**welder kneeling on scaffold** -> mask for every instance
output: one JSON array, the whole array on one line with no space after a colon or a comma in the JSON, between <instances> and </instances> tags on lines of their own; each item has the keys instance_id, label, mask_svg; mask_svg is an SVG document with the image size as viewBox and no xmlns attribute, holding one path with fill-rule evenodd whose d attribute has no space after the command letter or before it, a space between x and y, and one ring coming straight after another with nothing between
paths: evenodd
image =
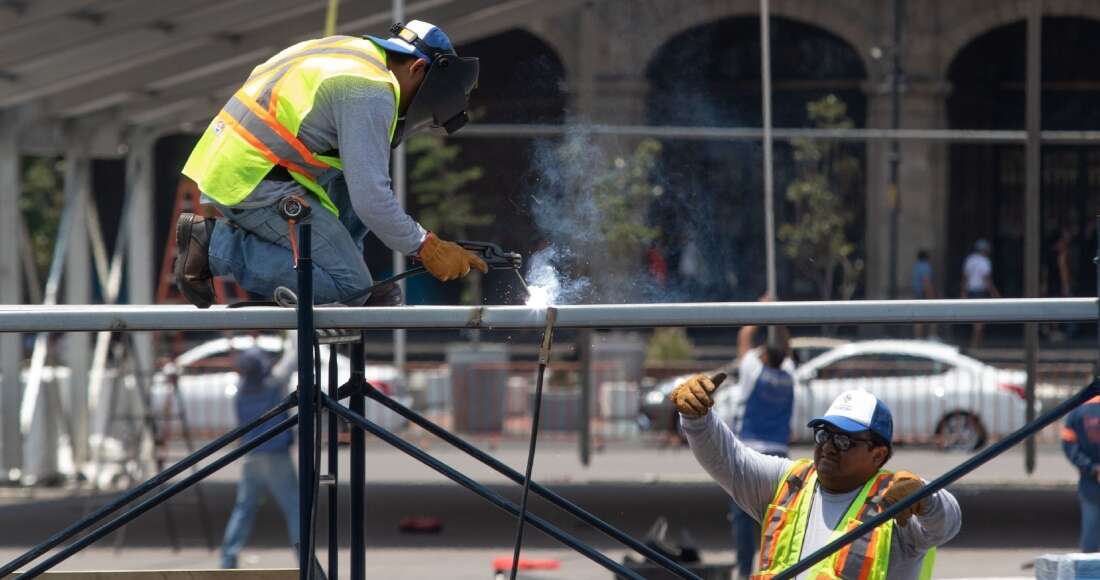
<instances>
[{"instance_id":1,"label":"welder kneeling on scaffold","mask_svg":"<svg viewBox=\"0 0 1100 580\"><path fill-rule=\"evenodd\" d=\"M207 308L214 299L212 276L232 275L241 286L255 294L271 297L279 286L296 289L294 225L303 221L313 224L314 297L317 303L392 304L402 301L397 287L364 295L374 282L362 257L364 237L371 230L391 249L418 258L430 274L443 281L464 277L471 268L486 272L487 264L470 251L426 231L401 208L392 192L389 174L390 150L409 134L429 126L453 133L466 124L468 97L478 81L478 59L458 56L445 32L430 24L414 20L406 26L394 25L392 38L333 36L297 43L258 66L208 126L182 171L197 183L205 201L216 206L227 219L218 221L187 213L180 215L176 230L178 255L174 272L179 289L196 307Z\"/></svg>"},{"instance_id":2,"label":"welder kneeling on scaffold","mask_svg":"<svg viewBox=\"0 0 1100 580\"><path fill-rule=\"evenodd\" d=\"M892 454L893 421L891 411L870 392L854 390L841 393L823 416L812 420L806 427L814 429L814 459L793 460L766 455L746 447L711 410L714 391L725 375L709 378L698 374L679 385L669 396L681 414L683 429L696 459L745 512L761 523L762 533L758 567L752 578L771 578L883 510L920 490L926 483L911 472L882 469ZM961 511L955 498L943 489L916 503L898 516L811 567L805 576L816 579L914 580L931 578L936 547L945 544L957 534L961 525Z\"/></svg>"}]
</instances>

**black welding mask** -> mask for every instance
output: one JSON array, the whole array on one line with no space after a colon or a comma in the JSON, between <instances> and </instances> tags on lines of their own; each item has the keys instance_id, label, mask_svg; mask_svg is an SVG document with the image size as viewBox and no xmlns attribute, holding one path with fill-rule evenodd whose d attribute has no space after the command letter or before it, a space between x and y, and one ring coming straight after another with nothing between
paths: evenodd
<instances>
[{"instance_id":1,"label":"black welding mask","mask_svg":"<svg viewBox=\"0 0 1100 580\"><path fill-rule=\"evenodd\" d=\"M462 128L469 120L467 112L469 94L477 85L479 69L478 58L458 56L450 42L440 29L419 21L412 21L407 27L399 23L390 28L394 38L381 43L386 49L392 46L407 46L416 50L411 53L429 62L425 78L411 100L404 117L399 118L391 145L397 147L406 136L428 127L452 134ZM418 33L417 27L427 31L424 38Z\"/></svg>"}]
</instances>

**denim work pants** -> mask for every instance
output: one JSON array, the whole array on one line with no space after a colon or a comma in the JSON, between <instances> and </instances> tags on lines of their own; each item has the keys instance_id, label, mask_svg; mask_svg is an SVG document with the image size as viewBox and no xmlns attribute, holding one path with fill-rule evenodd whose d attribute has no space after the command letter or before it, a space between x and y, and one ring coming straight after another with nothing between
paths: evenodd
<instances>
[{"instance_id":1,"label":"denim work pants","mask_svg":"<svg viewBox=\"0 0 1100 580\"><path fill-rule=\"evenodd\" d=\"M276 287L284 286L297 292L297 272L294 267L287 222L281 217L275 204L254 208L239 208L216 205L228 221L220 220L212 234L208 252L210 269L214 276L232 275L241 286L250 292L268 297L272 296ZM310 194L306 196L312 208L311 215L303 222L312 224L312 242L311 253L314 269L313 288L315 304L341 302L342 298L366 289L374 283L363 258L363 243L368 230L352 209L346 183L341 175L327 184L326 190L340 212L339 218L323 207L318 199ZM355 305L363 304L367 297L362 297Z\"/></svg>"},{"instance_id":2,"label":"denim work pants","mask_svg":"<svg viewBox=\"0 0 1100 580\"><path fill-rule=\"evenodd\" d=\"M222 546L221 564L222 568L236 568L238 564L238 555L250 536L257 511L265 496L265 490L272 496L282 512L287 526L291 546L299 545L299 510L297 473L288 451L273 453L251 453L245 456L241 480L238 484L236 502L227 524Z\"/></svg>"},{"instance_id":3,"label":"denim work pants","mask_svg":"<svg viewBox=\"0 0 1100 580\"><path fill-rule=\"evenodd\" d=\"M1078 496L1081 512L1080 553L1100 552L1100 499L1094 490L1079 489Z\"/></svg>"}]
</instances>

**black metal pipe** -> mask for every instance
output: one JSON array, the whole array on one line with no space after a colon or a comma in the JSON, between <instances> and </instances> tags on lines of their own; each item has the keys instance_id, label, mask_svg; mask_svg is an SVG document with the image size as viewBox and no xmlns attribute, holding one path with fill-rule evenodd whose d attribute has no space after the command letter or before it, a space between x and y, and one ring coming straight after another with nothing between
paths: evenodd
<instances>
[{"instance_id":1,"label":"black metal pipe","mask_svg":"<svg viewBox=\"0 0 1100 580\"><path fill-rule=\"evenodd\" d=\"M298 301L297 305L298 345L299 440L298 444L299 476L299 580L309 580L313 559L311 536L314 516L314 488L317 482L317 475L314 468L315 406L316 387L314 383L314 368L313 353L314 335L311 242L311 224L303 223L298 226L299 248L296 264L298 275Z\"/></svg>"},{"instance_id":2,"label":"black metal pipe","mask_svg":"<svg viewBox=\"0 0 1100 580\"><path fill-rule=\"evenodd\" d=\"M356 414L326 396L322 400L322 405L326 406L343 417L355 427L369 432L389 444L480 496L499 508L516 517L520 513L517 505L400 438L362 416ZM528 514L524 517L533 526L555 539L585 556L611 572L635 580L645 580L641 575L613 561L547 521L533 514Z\"/></svg>"},{"instance_id":3,"label":"black metal pipe","mask_svg":"<svg viewBox=\"0 0 1100 580\"><path fill-rule=\"evenodd\" d=\"M891 519L923 499L940 490L1062 417L1100 392L1100 379L1097 379L1044 415L1016 431L1001 441L993 445L931 482L916 493L898 502L875 517L826 545L775 576L773 580L791 580L817 563Z\"/></svg>"},{"instance_id":4,"label":"black metal pipe","mask_svg":"<svg viewBox=\"0 0 1100 580\"><path fill-rule=\"evenodd\" d=\"M330 479L328 489L328 568L327 573L329 580L338 580L339 557L338 552L339 523L338 508L338 441L337 418L333 413L327 413L328 451L328 475ZM338 392L338 346L334 344L329 347L329 369L328 376L330 396L335 397Z\"/></svg>"},{"instance_id":5,"label":"black metal pipe","mask_svg":"<svg viewBox=\"0 0 1100 580\"><path fill-rule=\"evenodd\" d=\"M298 422L298 415L285 419L266 430L256 438L244 444L200 469L179 482L168 487L137 505L66 547L57 554L19 576L20 579L32 579L45 572L81 550L174 496L241 457L291 427Z\"/></svg>"},{"instance_id":6,"label":"black metal pipe","mask_svg":"<svg viewBox=\"0 0 1100 580\"><path fill-rule=\"evenodd\" d=\"M6 564L0 568L0 578L5 578L19 568L32 561L81 532L89 528L108 516L139 497L157 488L241 437L241 436L291 408L297 404L297 393L291 393L277 405L259 417L226 433L188 456L133 488L29 550Z\"/></svg>"},{"instance_id":7,"label":"black metal pipe","mask_svg":"<svg viewBox=\"0 0 1100 580\"><path fill-rule=\"evenodd\" d=\"M350 478L351 512L349 516L351 529L350 571L352 580L365 580L365 435L361 429L350 429ZM350 361L351 371L350 383L362 386L366 385L365 378L365 333L361 333L361 341L351 345ZM365 414L365 401L364 388L359 388L349 401L349 405L352 411L361 416Z\"/></svg>"},{"instance_id":8,"label":"black metal pipe","mask_svg":"<svg viewBox=\"0 0 1100 580\"><path fill-rule=\"evenodd\" d=\"M517 529L510 575L510 580L516 580L522 546L525 519L537 440L539 425L543 386L545 371L549 363L551 353L553 332L557 310L550 306L546 312L546 321L540 350L536 383L535 403L533 412L528 456L523 480L519 515L517 519Z\"/></svg>"},{"instance_id":9,"label":"black metal pipe","mask_svg":"<svg viewBox=\"0 0 1100 580\"><path fill-rule=\"evenodd\" d=\"M703 580L678 563L661 554L599 518L578 505L536 482L532 480L530 486L531 491L563 510L567 512L682 578L690 580ZM367 396L418 426L476 459L485 465L516 483L522 484L525 480L522 474L430 420L382 393L367 381L362 391ZM349 401L354 402L353 396Z\"/></svg>"}]
</instances>

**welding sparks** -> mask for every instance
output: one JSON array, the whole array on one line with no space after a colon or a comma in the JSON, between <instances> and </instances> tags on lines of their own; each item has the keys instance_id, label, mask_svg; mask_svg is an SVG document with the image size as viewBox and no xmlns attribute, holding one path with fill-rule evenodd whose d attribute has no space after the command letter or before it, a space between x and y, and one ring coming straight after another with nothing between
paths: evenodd
<instances>
[{"instance_id":1,"label":"welding sparks","mask_svg":"<svg viewBox=\"0 0 1100 580\"><path fill-rule=\"evenodd\" d=\"M528 286L529 293L526 302L526 306L537 308L547 308L551 303L551 296L548 289L540 286Z\"/></svg>"},{"instance_id":2,"label":"welding sparks","mask_svg":"<svg viewBox=\"0 0 1100 580\"><path fill-rule=\"evenodd\" d=\"M576 300L588 286L588 280L584 278L573 280L563 280L563 276L554 265L554 261L558 256L557 251L551 246L535 253L530 259L527 280L528 284L526 305L535 308L545 308L549 306Z\"/></svg>"}]
</instances>

